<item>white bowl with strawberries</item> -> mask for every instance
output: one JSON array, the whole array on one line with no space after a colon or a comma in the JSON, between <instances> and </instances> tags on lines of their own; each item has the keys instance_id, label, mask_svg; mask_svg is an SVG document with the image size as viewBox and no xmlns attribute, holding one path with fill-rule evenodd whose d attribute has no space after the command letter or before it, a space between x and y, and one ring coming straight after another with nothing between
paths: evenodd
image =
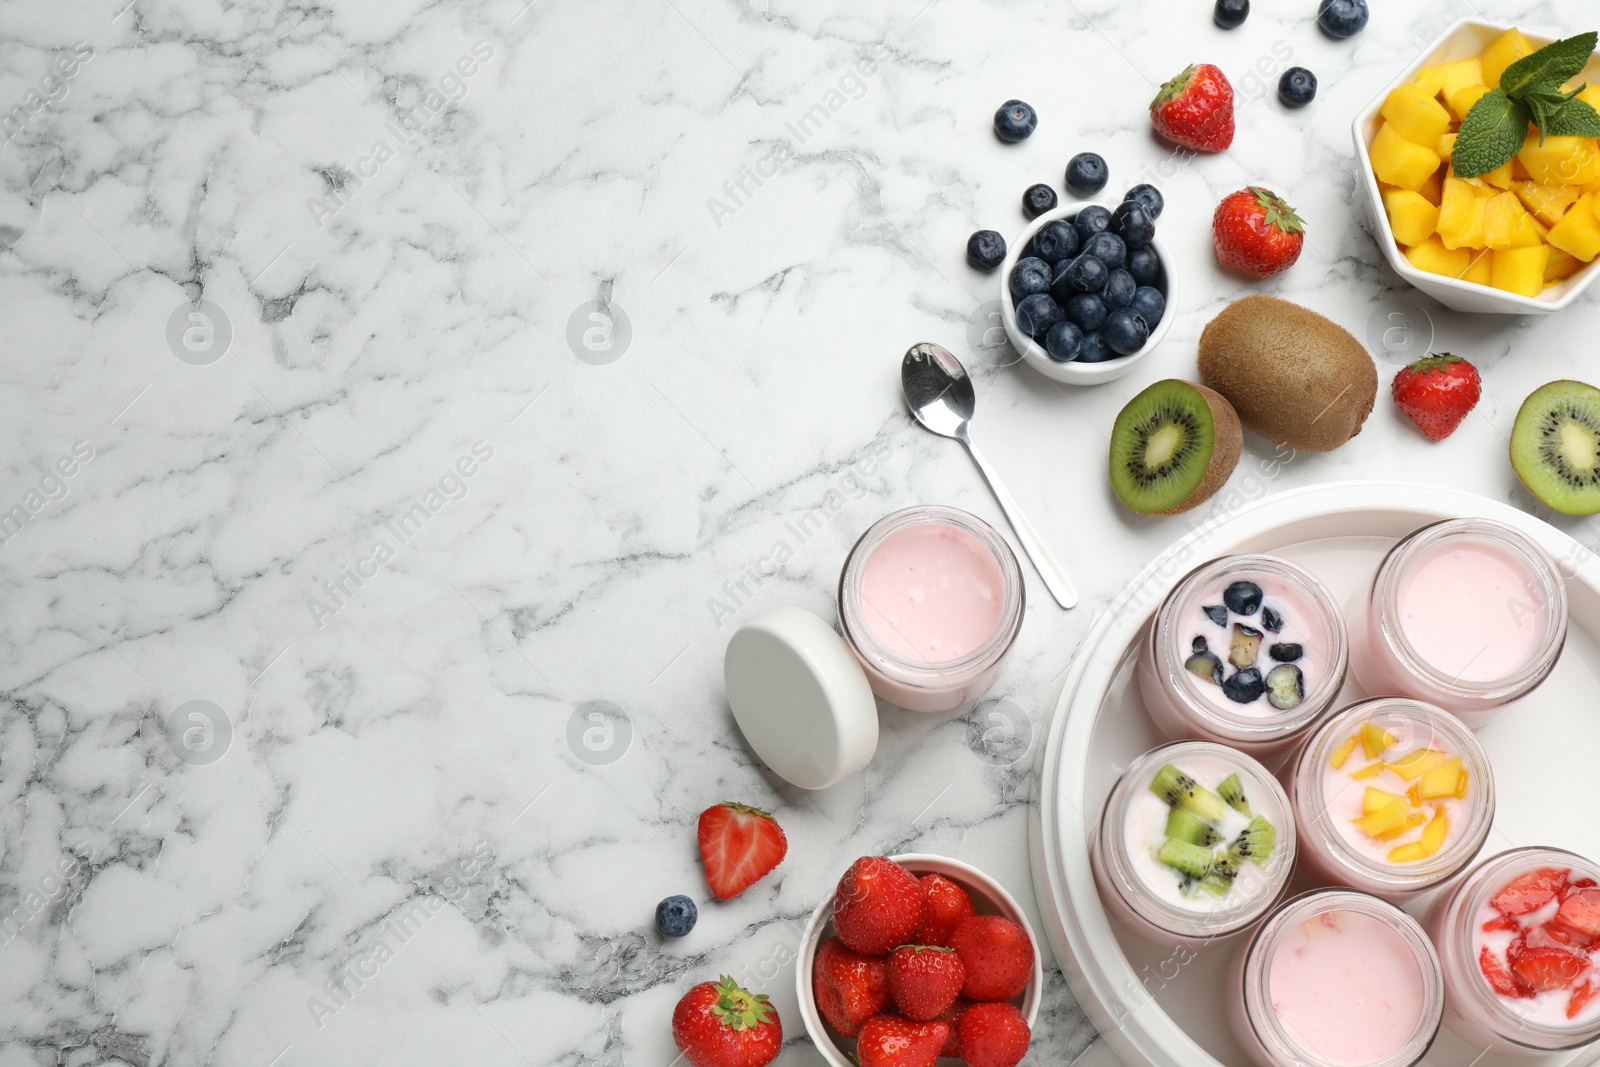
<instances>
[{"instance_id":1,"label":"white bowl with strawberries","mask_svg":"<svg viewBox=\"0 0 1600 1067\"><path fill-rule=\"evenodd\" d=\"M995 881L968 864L938 855L909 854L892 857L862 857L845 872L834 894L818 906L804 932L797 963L798 995L803 1022L817 1049L832 1067L930 1067L941 1057L963 1060L969 1067L1014 1067L1027 1050L1041 995L1042 967L1033 930L1015 900Z\"/></svg>"}]
</instances>

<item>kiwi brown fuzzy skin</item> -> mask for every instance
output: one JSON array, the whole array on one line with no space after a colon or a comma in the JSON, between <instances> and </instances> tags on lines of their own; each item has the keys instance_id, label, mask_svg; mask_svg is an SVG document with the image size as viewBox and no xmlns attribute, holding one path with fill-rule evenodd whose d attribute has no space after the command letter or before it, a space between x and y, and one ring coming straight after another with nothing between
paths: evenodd
<instances>
[{"instance_id":1,"label":"kiwi brown fuzzy skin","mask_svg":"<svg viewBox=\"0 0 1600 1067\"><path fill-rule=\"evenodd\" d=\"M1193 509L1217 493L1235 470L1242 451L1242 429L1239 415L1225 397L1213 389L1194 383L1190 383L1205 399L1211 412L1215 426L1213 451L1201 483L1189 497L1172 508L1158 514L1173 515Z\"/></svg>"},{"instance_id":2,"label":"kiwi brown fuzzy skin","mask_svg":"<svg viewBox=\"0 0 1600 1067\"><path fill-rule=\"evenodd\" d=\"M1326 452L1336 449L1358 433L1375 405L1378 381L1374 362L1363 346L1341 326L1307 308L1270 296L1256 294L1232 303L1204 328L1199 344L1198 364L1200 381L1229 399L1243 423L1269 441L1305 452Z\"/></svg>"}]
</instances>

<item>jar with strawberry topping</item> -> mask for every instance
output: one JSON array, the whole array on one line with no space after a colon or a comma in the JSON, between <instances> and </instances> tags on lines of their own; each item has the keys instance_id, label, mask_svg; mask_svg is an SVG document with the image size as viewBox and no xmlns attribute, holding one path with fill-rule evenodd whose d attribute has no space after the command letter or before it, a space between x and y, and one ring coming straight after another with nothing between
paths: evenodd
<instances>
[{"instance_id":1,"label":"jar with strawberry topping","mask_svg":"<svg viewBox=\"0 0 1600 1067\"><path fill-rule=\"evenodd\" d=\"M1425 923L1441 959L1446 991L1445 1024L1463 1040L1497 1054L1527 1056L1577 1049L1600 1037L1600 866L1571 852L1547 847L1527 847L1504 852L1484 861L1432 904Z\"/></svg>"}]
</instances>

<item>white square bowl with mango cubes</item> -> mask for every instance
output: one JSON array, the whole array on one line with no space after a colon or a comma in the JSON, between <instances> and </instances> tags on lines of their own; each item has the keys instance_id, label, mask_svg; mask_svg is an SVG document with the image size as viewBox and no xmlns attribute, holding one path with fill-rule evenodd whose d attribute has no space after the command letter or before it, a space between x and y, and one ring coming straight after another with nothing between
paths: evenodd
<instances>
[{"instance_id":1,"label":"white square bowl with mango cubes","mask_svg":"<svg viewBox=\"0 0 1600 1067\"><path fill-rule=\"evenodd\" d=\"M1412 285L1455 311L1522 315L1557 312L1572 303L1600 273L1600 146L1591 138L1547 138L1542 147L1535 132L1512 163L1479 179L1457 179L1447 167L1455 129L1466 112L1511 61L1555 39L1525 32L1515 37L1508 26L1467 18L1455 24L1392 82L1353 123L1353 134L1368 210L1369 227L1392 268ZM1582 97L1600 108L1600 58L1593 57L1577 80L1590 84ZM1422 143L1447 119L1431 148Z\"/></svg>"}]
</instances>

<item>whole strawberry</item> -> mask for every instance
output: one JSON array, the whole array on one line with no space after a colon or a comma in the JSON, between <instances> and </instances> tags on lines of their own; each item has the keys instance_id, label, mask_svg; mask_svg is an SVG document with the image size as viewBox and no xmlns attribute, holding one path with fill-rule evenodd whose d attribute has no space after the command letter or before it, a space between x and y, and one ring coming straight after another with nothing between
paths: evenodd
<instances>
[{"instance_id":1,"label":"whole strawberry","mask_svg":"<svg viewBox=\"0 0 1600 1067\"><path fill-rule=\"evenodd\" d=\"M701 813L698 822L698 845L708 883L715 896L722 900L731 899L776 867L786 854L787 842L782 829L769 813L744 804L726 802L712 806Z\"/></svg>"},{"instance_id":2,"label":"whole strawberry","mask_svg":"<svg viewBox=\"0 0 1600 1067\"><path fill-rule=\"evenodd\" d=\"M1219 205L1213 217L1214 246L1217 258L1222 265L1253 277L1264 278L1284 271L1296 262L1303 248L1305 225L1290 206L1276 194L1264 188L1252 186L1228 196Z\"/></svg>"},{"instance_id":3,"label":"whole strawberry","mask_svg":"<svg viewBox=\"0 0 1600 1067\"><path fill-rule=\"evenodd\" d=\"M888 960L888 984L891 997L902 1014L915 1021L928 1021L938 1019L952 1006L962 990L965 980L965 968L953 950L936 946L904 945L894 950Z\"/></svg>"},{"instance_id":4,"label":"whole strawberry","mask_svg":"<svg viewBox=\"0 0 1600 1067\"><path fill-rule=\"evenodd\" d=\"M1230 147L1234 134L1233 89L1222 71L1212 64L1190 65L1177 76L1164 84L1150 106L1153 124L1157 133L1178 145L1204 152L1220 152Z\"/></svg>"},{"instance_id":5,"label":"whole strawberry","mask_svg":"<svg viewBox=\"0 0 1600 1067\"><path fill-rule=\"evenodd\" d=\"M914 875L887 857L862 857L855 862L840 880L835 893L833 920L837 936L848 948L870 955L879 955L909 941L922 922L925 907L922 887Z\"/></svg>"},{"instance_id":6,"label":"whole strawberry","mask_svg":"<svg viewBox=\"0 0 1600 1067\"><path fill-rule=\"evenodd\" d=\"M960 923L976 914L970 896L962 887L938 874L927 874L918 879L923 887L926 905L923 922L912 940L917 944L949 947L949 936Z\"/></svg>"},{"instance_id":7,"label":"whole strawberry","mask_svg":"<svg viewBox=\"0 0 1600 1067\"><path fill-rule=\"evenodd\" d=\"M860 1031L857 1044L857 1059L861 1067L934 1067L949 1035L949 1025L943 1022L916 1022L892 1015L879 1015L867 1021Z\"/></svg>"},{"instance_id":8,"label":"whole strawberry","mask_svg":"<svg viewBox=\"0 0 1600 1067\"><path fill-rule=\"evenodd\" d=\"M731 977L723 976L716 982L705 982L695 986L678 1002L673 1014L672 1026L674 1041L691 1067L763 1067L775 1058L782 1046L782 1029L778 1015L765 995L754 995L743 989Z\"/></svg>"},{"instance_id":9,"label":"whole strawberry","mask_svg":"<svg viewBox=\"0 0 1600 1067\"><path fill-rule=\"evenodd\" d=\"M1026 932L1017 924L999 916L981 915L964 921L952 936L951 945L967 970L962 994L975 1001L1005 1001L1018 996L1026 987L1033 974L1034 948Z\"/></svg>"},{"instance_id":10,"label":"whole strawberry","mask_svg":"<svg viewBox=\"0 0 1600 1067\"><path fill-rule=\"evenodd\" d=\"M958 1023L958 1038L961 1057L969 1067L1015 1067L1025 1054L1031 1040L1030 1028L1022 1014L1014 1005L1006 1002L974 1003L962 1013Z\"/></svg>"},{"instance_id":11,"label":"whole strawberry","mask_svg":"<svg viewBox=\"0 0 1600 1067\"><path fill-rule=\"evenodd\" d=\"M941 1052L941 1056L953 1058L959 1058L960 1054L958 1029L960 1017L973 1002L964 997L958 996L954 1003L941 1014L938 1021L946 1022L950 1028L950 1033Z\"/></svg>"},{"instance_id":12,"label":"whole strawberry","mask_svg":"<svg viewBox=\"0 0 1600 1067\"><path fill-rule=\"evenodd\" d=\"M1400 371L1393 380L1391 392L1395 403L1430 440L1439 441L1453 433L1481 398L1481 377L1471 362L1451 354L1440 354L1419 359Z\"/></svg>"},{"instance_id":13,"label":"whole strawberry","mask_svg":"<svg viewBox=\"0 0 1600 1067\"><path fill-rule=\"evenodd\" d=\"M855 1037L866 1020L888 1008L891 1002L886 959L858 954L845 946L836 936L823 941L813 964L813 987L818 1009L830 1027L845 1037Z\"/></svg>"}]
</instances>

